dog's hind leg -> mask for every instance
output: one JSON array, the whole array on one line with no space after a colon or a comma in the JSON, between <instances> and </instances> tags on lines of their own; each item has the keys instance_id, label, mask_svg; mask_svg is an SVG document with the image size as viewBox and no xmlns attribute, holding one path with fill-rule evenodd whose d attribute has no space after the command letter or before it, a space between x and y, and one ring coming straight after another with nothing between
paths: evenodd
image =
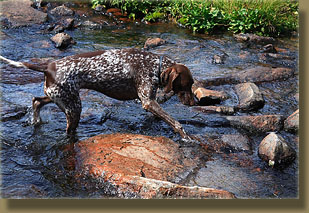
<instances>
[{"instance_id":1,"label":"dog's hind leg","mask_svg":"<svg viewBox=\"0 0 309 213\"><path fill-rule=\"evenodd\" d=\"M40 109L45 105L51 103L52 101L49 97L45 96L43 97L34 97L32 100L33 117L33 123L36 125L41 123L40 113Z\"/></svg>"}]
</instances>

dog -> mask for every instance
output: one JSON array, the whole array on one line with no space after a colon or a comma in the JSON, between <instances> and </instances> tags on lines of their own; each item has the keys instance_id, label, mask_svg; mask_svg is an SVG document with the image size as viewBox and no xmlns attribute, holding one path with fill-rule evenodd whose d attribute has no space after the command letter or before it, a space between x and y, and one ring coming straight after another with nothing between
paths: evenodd
<instances>
[{"instance_id":1,"label":"dog","mask_svg":"<svg viewBox=\"0 0 309 213\"><path fill-rule=\"evenodd\" d=\"M34 123L37 124L41 122L40 113L40 109L45 105L53 102L66 114L67 124L66 132L70 135L75 134L76 130L78 126L82 109L81 102L79 95L79 90L83 88L98 91L112 98L120 100L140 99L143 109L147 110L167 123L183 138L189 137L179 122L174 119L160 107L156 100L156 92L158 88L163 88L165 93L173 92L178 95L179 100L185 105L193 106L195 102L191 87L194 82L190 70L184 65L178 64L167 56L162 56L149 52L137 49L131 48L129 49L119 49L103 50L79 54L67 57L44 64L37 65L25 62L17 62L0 56L0 59L13 66L43 72L45 77L44 86L44 97L34 97L32 101Z\"/></svg>"}]
</instances>

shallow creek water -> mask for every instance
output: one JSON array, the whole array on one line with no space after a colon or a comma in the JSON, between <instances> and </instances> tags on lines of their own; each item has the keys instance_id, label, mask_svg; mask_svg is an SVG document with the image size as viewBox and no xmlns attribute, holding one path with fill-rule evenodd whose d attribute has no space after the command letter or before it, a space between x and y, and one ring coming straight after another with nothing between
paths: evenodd
<instances>
[{"instance_id":1,"label":"shallow creek water","mask_svg":"<svg viewBox=\"0 0 309 213\"><path fill-rule=\"evenodd\" d=\"M49 39L53 34L41 33L42 26L37 26L12 29L4 29L1 45L1 55L17 61L28 61L32 58L58 58L78 53L102 49L135 47L141 48L148 37L159 37L167 40L168 44L149 50L159 54L164 54L189 67L195 79L204 79L224 76L243 69L258 66L286 66L297 69L298 43L297 39L288 39L280 40L277 46L283 50L285 55L291 56L294 60L264 62L259 57L260 50L253 48L246 48L230 35L218 35L212 36L194 35L189 31L174 25L164 23L149 25L138 23L130 23L115 27L106 27L98 30L82 29L67 32L73 37L77 44L65 50L59 50L55 48ZM1 166L2 180L1 185L3 197L97 197L99 192L89 192L76 186L73 178L74 174L67 162L69 153L65 148L70 143L65 134L66 121L64 115L55 105L51 104L44 107L41 112L44 124L39 127L30 126L31 114L31 101L33 96L43 96L43 77L41 73L29 71L24 71L1 64L1 106L6 109L23 109L24 113L16 118L1 122ZM206 162L183 184L210 187L227 190L235 194L239 198L294 198L298 196L298 165L297 160L284 169L275 169L267 167L257 156L257 146L265 135L251 135L253 149L251 153L224 151L212 154L212 160ZM141 108L141 104L136 100L124 102L112 99L94 91L82 90L81 95L83 109L76 140L81 140L100 134L106 134L119 132L152 135L162 135L170 138L176 142L180 139L169 126ZM298 102L295 97L298 92L298 81L297 77L284 81L258 84L266 101L264 108L252 114L281 114L287 117L298 108ZM208 115L195 111L179 102L177 97L173 97L161 106L177 120L193 120L211 125L197 125L193 122L187 124L183 122L184 127L188 133L198 135L211 135L236 134L240 131L228 126L217 126L216 122L221 116L213 114ZM225 90L231 97L223 105L237 105L237 99L232 85L210 87L210 89ZM298 137L282 131L283 136L296 150L298 146ZM227 54L227 58L224 64L212 64L212 57L216 54ZM244 59L238 56L243 53L248 54Z\"/></svg>"}]
</instances>

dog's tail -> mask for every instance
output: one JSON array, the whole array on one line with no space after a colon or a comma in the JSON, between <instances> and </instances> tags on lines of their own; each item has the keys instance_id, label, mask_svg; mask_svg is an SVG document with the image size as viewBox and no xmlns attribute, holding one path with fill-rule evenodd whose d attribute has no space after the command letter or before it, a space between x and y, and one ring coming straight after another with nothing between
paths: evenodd
<instances>
[{"instance_id":1,"label":"dog's tail","mask_svg":"<svg viewBox=\"0 0 309 213\"><path fill-rule=\"evenodd\" d=\"M46 71L47 73L47 66L49 65L45 64L40 64L38 65L25 62L19 62L8 59L0 55L0 60L1 60L13 66L22 68L29 69L45 73Z\"/></svg>"}]
</instances>

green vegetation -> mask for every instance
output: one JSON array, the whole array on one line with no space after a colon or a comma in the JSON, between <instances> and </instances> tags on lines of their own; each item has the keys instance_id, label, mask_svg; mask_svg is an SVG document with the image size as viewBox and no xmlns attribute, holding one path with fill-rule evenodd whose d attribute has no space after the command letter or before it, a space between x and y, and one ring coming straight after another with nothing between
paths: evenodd
<instances>
[{"instance_id":1,"label":"green vegetation","mask_svg":"<svg viewBox=\"0 0 309 213\"><path fill-rule=\"evenodd\" d=\"M109 7L115 7L120 8L123 12L127 12L132 19L138 18L142 18L147 21L154 22L163 19L169 19L175 21L182 26L191 28L193 32L206 33L212 33L228 31L235 33L253 33L266 36L279 36L288 35L292 32L297 30L298 26L298 9L299 5L298 1L292 0L138 0L91 0L94 7L100 4Z\"/></svg>"}]
</instances>

